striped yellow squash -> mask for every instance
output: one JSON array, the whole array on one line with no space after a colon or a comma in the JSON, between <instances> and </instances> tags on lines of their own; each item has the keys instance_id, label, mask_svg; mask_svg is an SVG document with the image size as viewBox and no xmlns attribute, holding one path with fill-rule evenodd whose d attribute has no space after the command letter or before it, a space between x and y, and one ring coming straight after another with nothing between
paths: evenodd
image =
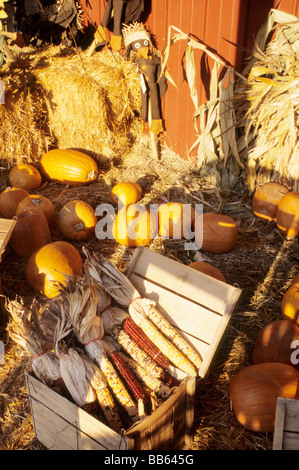
<instances>
[{"instance_id":1,"label":"striped yellow squash","mask_svg":"<svg viewBox=\"0 0 299 470\"><path fill-rule=\"evenodd\" d=\"M53 149L42 156L40 163L41 171L46 179L55 181L65 185L77 186L81 185L85 185L93 181L97 178L98 172L97 164L93 158L82 152L70 149Z\"/></svg>"}]
</instances>

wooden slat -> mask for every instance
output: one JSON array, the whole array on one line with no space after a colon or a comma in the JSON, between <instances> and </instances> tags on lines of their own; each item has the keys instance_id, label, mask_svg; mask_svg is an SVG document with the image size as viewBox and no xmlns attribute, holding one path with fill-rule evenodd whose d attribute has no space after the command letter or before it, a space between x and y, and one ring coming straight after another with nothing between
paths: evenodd
<instances>
[{"instance_id":1,"label":"wooden slat","mask_svg":"<svg viewBox=\"0 0 299 470\"><path fill-rule=\"evenodd\" d=\"M109 450L118 449L123 450L127 449L128 445L125 439L110 428L94 418L90 415L65 398L59 395L55 392L27 373L26 379L28 392L30 397L44 405L50 410L54 410L57 415L63 418L66 422L73 423L77 423L79 429L83 433L99 443L105 448Z\"/></svg>"},{"instance_id":2,"label":"wooden slat","mask_svg":"<svg viewBox=\"0 0 299 470\"><path fill-rule=\"evenodd\" d=\"M0 260L2 257L2 255L8 243L16 223L16 221L15 220L0 218Z\"/></svg>"},{"instance_id":3,"label":"wooden slat","mask_svg":"<svg viewBox=\"0 0 299 470\"><path fill-rule=\"evenodd\" d=\"M299 400L280 398L277 399L275 421L275 426L273 438L273 450L299 450Z\"/></svg>"}]
</instances>

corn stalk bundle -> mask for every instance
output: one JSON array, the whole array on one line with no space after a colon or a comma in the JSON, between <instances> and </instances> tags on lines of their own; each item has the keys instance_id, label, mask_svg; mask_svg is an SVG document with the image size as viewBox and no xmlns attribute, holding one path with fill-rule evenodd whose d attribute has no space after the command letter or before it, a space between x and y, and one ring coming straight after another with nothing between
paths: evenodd
<instances>
[{"instance_id":1,"label":"corn stalk bundle","mask_svg":"<svg viewBox=\"0 0 299 470\"><path fill-rule=\"evenodd\" d=\"M137 289L135 288L126 275L119 271L113 263L106 259L99 260L94 253L93 255L88 257L85 263L85 269L115 300L120 306L128 308L129 314L133 320L146 334L151 340L169 359L172 364L189 375L194 376L198 375L196 369L200 367L202 360L196 352L182 337L177 331L164 317L155 307L155 302L149 299L141 297Z\"/></svg>"},{"instance_id":2,"label":"corn stalk bundle","mask_svg":"<svg viewBox=\"0 0 299 470\"><path fill-rule=\"evenodd\" d=\"M64 387L60 372L59 361L53 352L47 349L46 345L46 341L39 326L37 316L37 308L34 302L29 309L16 299L12 301L6 300L6 310L10 313L11 318L7 326L7 331L11 339L20 345L32 357L31 362L32 369L36 376L44 383L62 393L64 391Z\"/></svg>"},{"instance_id":3,"label":"corn stalk bundle","mask_svg":"<svg viewBox=\"0 0 299 470\"><path fill-rule=\"evenodd\" d=\"M169 80L166 69L172 45L180 41L187 41L185 57L186 65L186 78L194 106L193 123L196 139L188 152L197 149L197 164L199 168L203 168L207 165L212 165L218 177L222 179L222 187L233 187L237 181L239 172L244 166L239 153L237 127L235 111L231 103L233 96L236 76L245 81L244 77L212 51L201 41L192 38L175 26L171 25L168 29L167 43L162 51L162 69ZM201 51L209 57L214 63L211 73L209 100L199 105L197 86L197 71L194 56L194 51ZM218 167L220 162L223 169L221 175ZM220 81L220 71L223 77Z\"/></svg>"},{"instance_id":4,"label":"corn stalk bundle","mask_svg":"<svg viewBox=\"0 0 299 470\"><path fill-rule=\"evenodd\" d=\"M266 174L269 179L281 181L286 183L298 190L299 186L299 134L298 130L299 120L299 21L297 17L272 9L267 20L259 32L251 60L244 72L247 76L247 81L239 86L236 90L234 98L235 107L238 111L239 128L243 127L245 144L248 149L247 172L247 182L250 192L255 189L258 172ZM266 41L272 36L271 41Z\"/></svg>"},{"instance_id":5,"label":"corn stalk bundle","mask_svg":"<svg viewBox=\"0 0 299 470\"><path fill-rule=\"evenodd\" d=\"M125 386L108 357L109 347L102 339L104 335L103 321L100 315L97 315L99 307L99 291L93 284L89 282L89 278L87 277L68 283L60 292L60 297L65 307L64 315L68 317L73 331L79 342L83 345L88 356L98 364L102 373L103 373L112 392L128 415L133 423L139 419L138 409ZM105 297L106 301L110 300Z\"/></svg>"}]
</instances>

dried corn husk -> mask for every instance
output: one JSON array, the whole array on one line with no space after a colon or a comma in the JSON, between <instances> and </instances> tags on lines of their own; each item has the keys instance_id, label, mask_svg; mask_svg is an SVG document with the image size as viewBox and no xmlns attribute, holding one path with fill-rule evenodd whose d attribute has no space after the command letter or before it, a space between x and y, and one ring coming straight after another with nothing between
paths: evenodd
<instances>
[{"instance_id":1,"label":"dried corn husk","mask_svg":"<svg viewBox=\"0 0 299 470\"><path fill-rule=\"evenodd\" d=\"M90 383L85 364L79 352L73 348L69 348L67 341L68 336L73 333L72 325L62 306L59 314L54 336L54 347L55 353L59 360L60 370L61 375L67 388L75 403L80 407L84 407L85 405L94 404L96 401L96 394Z\"/></svg>"},{"instance_id":2,"label":"dried corn husk","mask_svg":"<svg viewBox=\"0 0 299 470\"><path fill-rule=\"evenodd\" d=\"M104 335L103 321L101 315L97 315L99 307L99 291L91 281L88 275L75 282L71 280L65 288L61 287L60 297L63 302L64 307L64 316L67 316L74 333L79 341L83 345L88 356L97 363L104 375L111 389L134 423L138 418L138 410L121 380L107 356L109 352L109 347L102 339ZM109 298L105 296L105 301L109 303Z\"/></svg>"},{"instance_id":3,"label":"dried corn husk","mask_svg":"<svg viewBox=\"0 0 299 470\"><path fill-rule=\"evenodd\" d=\"M32 357L31 363L33 372L41 381L49 386L58 386L58 383L61 379L60 369L58 360L54 353L48 350L46 346L46 341L39 326L37 318L37 304L33 303L29 309L24 306L23 302L16 299L12 301L6 300L6 310L10 313L11 318L7 326L8 333L12 340L21 345Z\"/></svg>"}]
</instances>

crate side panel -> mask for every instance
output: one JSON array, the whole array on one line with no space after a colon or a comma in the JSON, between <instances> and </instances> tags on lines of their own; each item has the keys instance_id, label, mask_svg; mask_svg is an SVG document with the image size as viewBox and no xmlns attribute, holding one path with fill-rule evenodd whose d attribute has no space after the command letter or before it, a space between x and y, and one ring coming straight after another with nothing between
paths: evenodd
<instances>
[{"instance_id":1,"label":"crate side panel","mask_svg":"<svg viewBox=\"0 0 299 470\"><path fill-rule=\"evenodd\" d=\"M153 413L143 421L134 426L126 432L126 437L134 439L136 450L161 450L182 448L185 443L186 437L186 412L187 388L189 381L194 379L189 378L181 384L174 394Z\"/></svg>"},{"instance_id":2,"label":"crate side panel","mask_svg":"<svg viewBox=\"0 0 299 470\"><path fill-rule=\"evenodd\" d=\"M65 398L61 396L33 377L28 374L27 377L27 386L30 397L40 402L51 410L55 410L55 413L70 423L78 423L78 427L82 432L88 436L90 436L106 449L115 449L126 450L128 446L125 439L110 428L105 425Z\"/></svg>"}]
</instances>

